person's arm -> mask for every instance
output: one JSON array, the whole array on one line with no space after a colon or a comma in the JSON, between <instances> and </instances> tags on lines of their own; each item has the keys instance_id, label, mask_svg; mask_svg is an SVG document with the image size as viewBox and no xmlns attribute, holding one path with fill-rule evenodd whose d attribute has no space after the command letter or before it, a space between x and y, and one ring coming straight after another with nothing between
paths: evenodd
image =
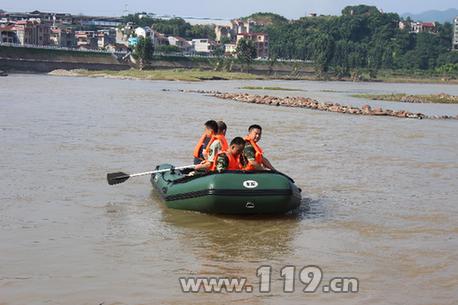
<instances>
[{"instance_id":1,"label":"person's arm","mask_svg":"<svg viewBox=\"0 0 458 305\"><path fill-rule=\"evenodd\" d=\"M207 172L211 165L211 162L207 161L202 161L201 163L196 165L194 169L195 171L202 170Z\"/></svg>"},{"instance_id":2,"label":"person's arm","mask_svg":"<svg viewBox=\"0 0 458 305\"><path fill-rule=\"evenodd\" d=\"M256 160L255 155L256 153L254 148L250 145L246 145L243 152L246 159L249 164L256 170L264 170L264 169L263 165L258 163Z\"/></svg>"},{"instance_id":3,"label":"person's arm","mask_svg":"<svg viewBox=\"0 0 458 305\"><path fill-rule=\"evenodd\" d=\"M210 147L209 153L207 157L207 160L211 162L215 161L215 156L220 152L222 148L221 144L219 140L215 140Z\"/></svg>"},{"instance_id":4,"label":"person's arm","mask_svg":"<svg viewBox=\"0 0 458 305\"><path fill-rule=\"evenodd\" d=\"M277 171L276 170L270 162L264 155L263 157L263 163L264 167L273 171Z\"/></svg>"},{"instance_id":5,"label":"person's arm","mask_svg":"<svg viewBox=\"0 0 458 305\"><path fill-rule=\"evenodd\" d=\"M219 172L225 171L228 168L229 164L229 160L225 153L218 155L217 160L215 160L216 164L216 171Z\"/></svg>"},{"instance_id":6,"label":"person's arm","mask_svg":"<svg viewBox=\"0 0 458 305\"><path fill-rule=\"evenodd\" d=\"M265 167L261 164L260 164L254 160L248 160L248 162L249 162L251 166L253 166L255 170L265 170Z\"/></svg>"}]
</instances>

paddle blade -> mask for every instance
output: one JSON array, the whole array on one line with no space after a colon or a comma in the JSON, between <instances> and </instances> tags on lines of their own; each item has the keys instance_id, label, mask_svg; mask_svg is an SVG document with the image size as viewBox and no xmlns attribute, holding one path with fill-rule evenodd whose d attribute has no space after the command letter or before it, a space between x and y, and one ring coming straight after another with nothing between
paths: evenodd
<instances>
[{"instance_id":1,"label":"paddle blade","mask_svg":"<svg viewBox=\"0 0 458 305\"><path fill-rule=\"evenodd\" d=\"M107 180L109 185L113 185L122 183L131 177L127 174L122 172L117 172L115 173L108 173L107 176Z\"/></svg>"}]
</instances>

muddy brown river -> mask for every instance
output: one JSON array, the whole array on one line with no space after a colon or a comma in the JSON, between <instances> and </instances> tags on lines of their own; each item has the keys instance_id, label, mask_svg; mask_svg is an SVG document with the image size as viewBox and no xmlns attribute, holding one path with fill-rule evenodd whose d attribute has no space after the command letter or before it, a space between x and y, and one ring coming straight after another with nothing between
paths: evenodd
<instances>
[{"instance_id":1,"label":"muddy brown river","mask_svg":"<svg viewBox=\"0 0 458 305\"><path fill-rule=\"evenodd\" d=\"M181 93L176 89L197 89L239 92L241 86L279 86L305 90L296 92L274 91L248 91L254 93L284 96L301 95L327 102L358 105L363 103L430 114L458 115L458 105L408 104L359 100L349 97L355 93L445 93L458 95L458 86L446 85L279 81L215 81L198 83L62 77L14 74L0 80L0 304L336 304L456 304L458 294L458 120L415 120L380 117L357 116L300 109L237 103L191 93ZM211 118L224 120L229 125L228 138L244 134L248 125L258 122L264 129L261 145L275 167L291 176L303 191L302 206L291 214L277 217L230 217L167 209L152 190L148 177L138 177L116 186L107 186L106 173L120 170L132 173L150 170L158 163L191 164L193 148L201 133L203 122ZM245 277L255 290L251 293L184 293L179 282L179 277ZM312 265L322 268L322 280L316 292L303 293L304 284L297 279L299 269ZM335 277L356 278L359 284L358 292L343 293L325 292L323 287ZM270 293L260 292L256 269L264 265L272 266ZM294 293L284 293L281 269L286 266L296 266Z\"/></svg>"}]
</instances>

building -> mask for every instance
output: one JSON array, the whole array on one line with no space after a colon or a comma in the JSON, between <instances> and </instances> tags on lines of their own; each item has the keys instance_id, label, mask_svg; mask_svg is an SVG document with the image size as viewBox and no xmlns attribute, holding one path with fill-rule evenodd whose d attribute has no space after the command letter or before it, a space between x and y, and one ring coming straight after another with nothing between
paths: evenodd
<instances>
[{"instance_id":1,"label":"building","mask_svg":"<svg viewBox=\"0 0 458 305\"><path fill-rule=\"evenodd\" d=\"M224 47L225 55L234 55L236 52L237 45L235 44L225 44Z\"/></svg>"},{"instance_id":2,"label":"building","mask_svg":"<svg viewBox=\"0 0 458 305\"><path fill-rule=\"evenodd\" d=\"M215 41L208 39L193 39L192 42L192 46L195 52L200 53L210 54L215 50L217 45Z\"/></svg>"},{"instance_id":3,"label":"building","mask_svg":"<svg viewBox=\"0 0 458 305\"><path fill-rule=\"evenodd\" d=\"M95 26L98 28L108 28L113 27L113 28L117 27L122 24L122 18L118 17L112 17L90 16L86 16L80 15L82 16L72 16L72 24L76 25L87 26Z\"/></svg>"},{"instance_id":4,"label":"building","mask_svg":"<svg viewBox=\"0 0 458 305\"><path fill-rule=\"evenodd\" d=\"M150 27L138 27L135 29L135 33L137 37L149 38L154 39L154 34Z\"/></svg>"},{"instance_id":5,"label":"building","mask_svg":"<svg viewBox=\"0 0 458 305\"><path fill-rule=\"evenodd\" d=\"M71 48L75 48L76 46L76 42L75 33L74 31L70 29L61 28L53 27L55 28L51 28L50 43L51 44L55 46L62 47Z\"/></svg>"},{"instance_id":6,"label":"building","mask_svg":"<svg viewBox=\"0 0 458 305\"><path fill-rule=\"evenodd\" d=\"M124 27L116 29L116 43L121 43L127 45L128 45L128 40L129 38L135 30L134 25L132 22L128 22Z\"/></svg>"},{"instance_id":7,"label":"building","mask_svg":"<svg viewBox=\"0 0 458 305\"><path fill-rule=\"evenodd\" d=\"M41 20L42 23L46 23L53 26L62 25L94 26L102 28L118 27L122 22L122 18L120 17L87 16L81 15L74 15L63 13L45 12L41 12L37 10L29 13L22 13L6 12L0 13L0 17L8 19L10 21L18 21L34 19Z\"/></svg>"},{"instance_id":8,"label":"building","mask_svg":"<svg viewBox=\"0 0 458 305\"><path fill-rule=\"evenodd\" d=\"M436 23L434 22L412 22L411 25L411 32L414 33L423 33L421 32L435 33L437 32Z\"/></svg>"},{"instance_id":9,"label":"building","mask_svg":"<svg viewBox=\"0 0 458 305\"><path fill-rule=\"evenodd\" d=\"M107 51L114 53L114 52L127 53L130 51L129 47L124 44L116 43L112 43L106 46L106 48Z\"/></svg>"},{"instance_id":10,"label":"building","mask_svg":"<svg viewBox=\"0 0 458 305\"><path fill-rule=\"evenodd\" d=\"M53 26L60 25L71 25L73 21L73 17L71 14L61 13L55 13L53 16Z\"/></svg>"},{"instance_id":11,"label":"building","mask_svg":"<svg viewBox=\"0 0 458 305\"><path fill-rule=\"evenodd\" d=\"M256 57L259 58L268 58L269 56L269 38L267 33L263 33L259 32L261 33L245 33L237 34L237 37L236 42L238 46L239 41L244 38L250 40L254 42L256 49Z\"/></svg>"},{"instance_id":12,"label":"building","mask_svg":"<svg viewBox=\"0 0 458 305\"><path fill-rule=\"evenodd\" d=\"M75 32L76 44L77 48L84 49L89 49L93 50L98 49L98 39L97 32L95 31L77 31Z\"/></svg>"},{"instance_id":13,"label":"building","mask_svg":"<svg viewBox=\"0 0 458 305\"><path fill-rule=\"evenodd\" d=\"M3 43L19 43L17 35L15 26L10 24L11 25L6 25L0 26L0 42Z\"/></svg>"},{"instance_id":14,"label":"building","mask_svg":"<svg viewBox=\"0 0 458 305\"><path fill-rule=\"evenodd\" d=\"M454 20L454 34L452 50L454 51L458 51L458 15Z\"/></svg>"},{"instance_id":15,"label":"building","mask_svg":"<svg viewBox=\"0 0 458 305\"><path fill-rule=\"evenodd\" d=\"M15 25L17 37L18 37L18 42L23 45L50 45L50 39L51 29L49 25L41 22L40 20L20 20L22 21L17 21Z\"/></svg>"},{"instance_id":16,"label":"building","mask_svg":"<svg viewBox=\"0 0 458 305\"><path fill-rule=\"evenodd\" d=\"M156 46L162 46L169 45L169 39L163 34L156 31L153 31L153 44ZM193 45L191 44L190 44L191 46Z\"/></svg>"},{"instance_id":17,"label":"building","mask_svg":"<svg viewBox=\"0 0 458 305\"><path fill-rule=\"evenodd\" d=\"M137 45L139 40L138 37L129 37L128 40L128 46L132 48L133 48Z\"/></svg>"},{"instance_id":18,"label":"building","mask_svg":"<svg viewBox=\"0 0 458 305\"><path fill-rule=\"evenodd\" d=\"M408 23L404 21L399 21L398 26L399 29L402 30L406 29L408 27Z\"/></svg>"},{"instance_id":19,"label":"building","mask_svg":"<svg viewBox=\"0 0 458 305\"><path fill-rule=\"evenodd\" d=\"M168 39L169 45L174 46L175 46L184 52L188 52L192 50L192 43L190 43L185 39L181 37L177 36L169 36Z\"/></svg>"},{"instance_id":20,"label":"building","mask_svg":"<svg viewBox=\"0 0 458 305\"><path fill-rule=\"evenodd\" d=\"M1 14L2 18L3 19L7 20L10 22L14 22L23 20L27 20L28 18L28 14L26 13L12 13L6 12Z\"/></svg>"},{"instance_id":21,"label":"building","mask_svg":"<svg viewBox=\"0 0 458 305\"><path fill-rule=\"evenodd\" d=\"M98 48L102 49L103 48L110 44L116 43L116 30L114 29L109 29L107 30L101 30L97 31L97 34Z\"/></svg>"},{"instance_id":22,"label":"building","mask_svg":"<svg viewBox=\"0 0 458 305\"><path fill-rule=\"evenodd\" d=\"M251 19L245 21L241 19L234 19L236 20L231 20L231 26L230 24L231 29L234 34L239 34L250 33L252 32L254 27L256 24L253 20L249 20Z\"/></svg>"},{"instance_id":23,"label":"building","mask_svg":"<svg viewBox=\"0 0 458 305\"><path fill-rule=\"evenodd\" d=\"M232 39L231 27L229 26L222 26L219 25L215 26L215 33L216 39L214 40L218 43L221 43L222 38L224 37L231 41Z\"/></svg>"}]
</instances>

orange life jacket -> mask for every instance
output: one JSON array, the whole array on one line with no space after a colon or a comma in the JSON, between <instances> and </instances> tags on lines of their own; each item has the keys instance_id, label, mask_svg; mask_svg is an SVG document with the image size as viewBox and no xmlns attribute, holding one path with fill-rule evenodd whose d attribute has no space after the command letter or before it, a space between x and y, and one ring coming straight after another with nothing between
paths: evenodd
<instances>
[{"instance_id":1,"label":"orange life jacket","mask_svg":"<svg viewBox=\"0 0 458 305\"><path fill-rule=\"evenodd\" d=\"M229 148L228 143L224 135L222 135L216 134L218 135L213 135L207 146L205 151L208 157L210 151L210 147L214 141L219 140L222 146L221 151L225 151Z\"/></svg>"},{"instance_id":2,"label":"orange life jacket","mask_svg":"<svg viewBox=\"0 0 458 305\"><path fill-rule=\"evenodd\" d=\"M195 147L193 154L194 157L197 158L201 158L200 156L202 151L203 150L201 150L207 137L206 133L204 132L199 140L199 141Z\"/></svg>"},{"instance_id":3,"label":"orange life jacket","mask_svg":"<svg viewBox=\"0 0 458 305\"><path fill-rule=\"evenodd\" d=\"M255 151L255 161L259 164L263 164L263 151L257 144L257 143L247 137L244 138L245 141L250 143L254 149ZM250 170L255 170L255 168L248 162L246 166L242 169L249 171Z\"/></svg>"},{"instance_id":4,"label":"orange life jacket","mask_svg":"<svg viewBox=\"0 0 458 305\"><path fill-rule=\"evenodd\" d=\"M215 157L214 161L213 161L211 166L209 170L212 171L216 171L217 160L218 158L221 154L225 154L228 158L229 162L228 166L226 170L241 170L242 168L242 166L239 161L239 158L235 158L232 154L232 153L225 151L220 151Z\"/></svg>"}]
</instances>

